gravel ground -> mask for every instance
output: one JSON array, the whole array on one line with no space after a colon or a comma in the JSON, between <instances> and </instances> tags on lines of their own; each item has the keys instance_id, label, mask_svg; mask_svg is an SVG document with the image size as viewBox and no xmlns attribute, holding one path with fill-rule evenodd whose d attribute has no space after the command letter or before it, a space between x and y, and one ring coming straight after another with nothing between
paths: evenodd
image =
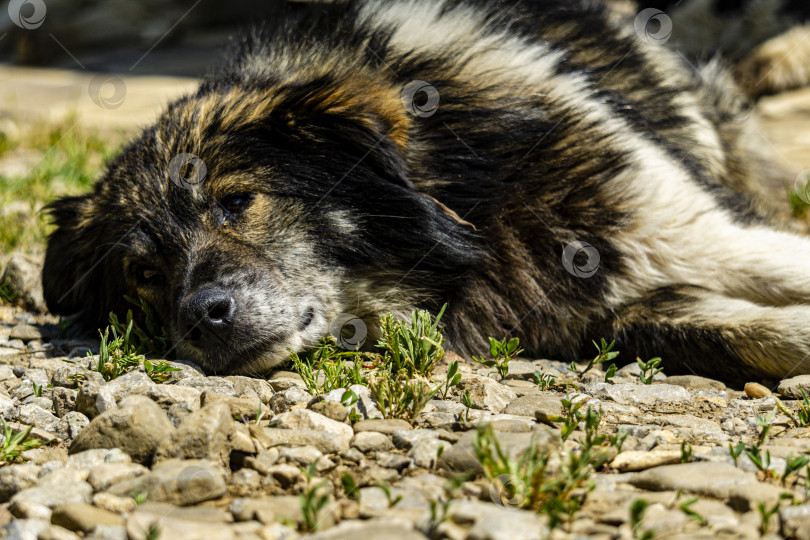
<instances>
[{"instance_id":1,"label":"gravel ground","mask_svg":"<svg viewBox=\"0 0 810 540\"><path fill-rule=\"evenodd\" d=\"M298 374L281 370L265 380L236 376L206 376L192 363L171 362L176 368L163 383L155 383L142 367L107 382L97 373L86 370L99 343L62 339L54 317L6 305L0 307L0 414L14 430L33 424L32 438L49 444L23 452L20 461L0 466L0 526L7 539L288 539L311 534L311 538L469 538L473 539L588 538L609 539L654 538L810 538L810 512L803 468L780 481L787 461L805 454L810 444L810 428L795 426L801 386L810 387L810 375L780 381L777 396L764 386L751 383L743 392L704 377L656 375L652 384L641 384L636 364L621 368L608 383L598 367L578 378L561 361L514 359L504 380L475 363L447 352L435 380L441 383L448 362L459 360L461 380L444 399L432 399L413 424L397 419L384 419L366 387L351 387L360 400L349 408L341 404L342 390L312 396ZM504 482L486 480L474 447L478 426L489 424L506 455L517 456L533 445L556 456L580 452L586 444L582 422L564 442L558 421L566 398L602 411L600 434L627 433L620 451L606 440L597 446L603 463L574 491L582 506L551 531L545 514L522 508L525 492L504 490ZM769 455L770 463L757 466L744 452L735 460L729 452L739 444ZM324 497L317 512L302 512L301 494ZM532 378L536 371L556 376L555 386L543 390ZM26 297L31 310L42 304L34 282ZM452 489L447 486L460 473L473 473ZM638 500L646 502L646 510L631 517ZM764 441L760 436L767 415L770 428ZM548 470L565 470L561 457ZM357 489L343 488L348 474Z\"/></svg>"}]
</instances>

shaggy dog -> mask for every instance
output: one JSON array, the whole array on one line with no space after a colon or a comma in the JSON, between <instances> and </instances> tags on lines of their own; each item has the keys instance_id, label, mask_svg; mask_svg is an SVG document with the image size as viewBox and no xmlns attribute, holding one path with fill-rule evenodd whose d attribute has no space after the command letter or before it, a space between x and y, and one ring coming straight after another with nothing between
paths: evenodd
<instances>
[{"instance_id":1,"label":"shaggy dog","mask_svg":"<svg viewBox=\"0 0 810 540\"><path fill-rule=\"evenodd\" d=\"M661 45L665 28L638 17L626 19L596 3L572 0L509 1L397 0L341 4L323 21L284 19L244 42L226 66L173 105L113 160L91 194L59 200L49 208L57 227L49 241L43 279L48 308L87 329L105 325L109 311L125 311L124 294L145 298L171 333L178 356L199 362L209 373L257 373L283 362L289 349L301 351L347 318L360 318L373 334L379 314L449 306L443 322L449 348L465 355L487 348L487 337L519 336L527 355L572 360L591 353L591 338L616 339L623 358L662 356L668 373L695 373L732 381L810 372L810 241L782 227L761 187L772 179L772 168L749 137L750 105L717 63L696 71Z\"/></svg>"}]
</instances>

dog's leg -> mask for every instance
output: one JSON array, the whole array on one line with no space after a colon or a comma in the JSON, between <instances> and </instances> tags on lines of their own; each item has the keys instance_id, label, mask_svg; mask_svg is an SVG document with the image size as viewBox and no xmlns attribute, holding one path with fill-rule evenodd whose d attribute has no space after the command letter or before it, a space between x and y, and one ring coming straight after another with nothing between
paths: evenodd
<instances>
[{"instance_id":1,"label":"dog's leg","mask_svg":"<svg viewBox=\"0 0 810 540\"><path fill-rule=\"evenodd\" d=\"M659 355L668 374L689 373L742 382L759 379L764 375L783 377L810 372L810 333L806 330L810 319L810 305L779 307L762 306L745 300L730 298L698 287L685 286L663 288L653 292L639 301L616 310L613 318L589 330L589 334L615 338L623 355L632 358L638 356L645 360Z\"/></svg>"}]
</instances>

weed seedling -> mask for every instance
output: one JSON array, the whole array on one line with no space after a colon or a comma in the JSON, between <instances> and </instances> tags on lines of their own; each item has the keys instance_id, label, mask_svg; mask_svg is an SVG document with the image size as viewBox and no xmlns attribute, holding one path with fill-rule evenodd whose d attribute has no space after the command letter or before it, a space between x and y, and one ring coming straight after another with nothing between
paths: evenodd
<instances>
[{"instance_id":1,"label":"weed seedling","mask_svg":"<svg viewBox=\"0 0 810 540\"><path fill-rule=\"evenodd\" d=\"M706 519L693 509L692 510L691 506L698 501L698 498L691 498L685 501L684 501L679 504L679 509L690 519L696 522L702 526L707 524Z\"/></svg>"},{"instance_id":2,"label":"weed seedling","mask_svg":"<svg viewBox=\"0 0 810 540\"><path fill-rule=\"evenodd\" d=\"M692 452L693 452L692 447L685 439L681 444L681 454L680 463L687 463L691 460Z\"/></svg>"},{"instance_id":3,"label":"weed seedling","mask_svg":"<svg viewBox=\"0 0 810 540\"><path fill-rule=\"evenodd\" d=\"M611 361L621 353L613 351L615 344L613 340L609 345L603 337L598 345L596 341L592 341L598 352L597 356L590 360L583 370L579 372L577 364L573 362L569 365L568 369L580 379L595 366Z\"/></svg>"},{"instance_id":4,"label":"weed seedling","mask_svg":"<svg viewBox=\"0 0 810 540\"><path fill-rule=\"evenodd\" d=\"M470 422L470 409L472 408L472 404L469 390L465 390L462 396L462 402L466 408L463 420L466 422Z\"/></svg>"},{"instance_id":5,"label":"weed seedling","mask_svg":"<svg viewBox=\"0 0 810 540\"><path fill-rule=\"evenodd\" d=\"M413 312L410 324L397 320L389 313L382 316L381 321L381 337L376 347L384 349L384 360L393 375L404 371L410 379L417 375L429 378L433 371L435 364L440 361L444 353L442 346L444 340L439 327L439 322L447 306L445 303L434 320L427 310L418 310Z\"/></svg>"},{"instance_id":6,"label":"weed seedling","mask_svg":"<svg viewBox=\"0 0 810 540\"><path fill-rule=\"evenodd\" d=\"M386 483L382 483L375 486L382 490L385 496L388 503L388 508L394 508L402 499L402 495L393 496L390 485Z\"/></svg>"},{"instance_id":7,"label":"weed seedling","mask_svg":"<svg viewBox=\"0 0 810 540\"><path fill-rule=\"evenodd\" d=\"M301 469L306 479L306 486L304 492L299 495L299 499L303 517L302 527L304 532L312 532L316 530L320 527L319 514L329 501L329 496L324 489L328 482L327 480L322 480L317 483L312 483L314 479L318 460L317 459L306 469Z\"/></svg>"},{"instance_id":8,"label":"weed seedling","mask_svg":"<svg viewBox=\"0 0 810 540\"><path fill-rule=\"evenodd\" d=\"M644 499L635 499L630 507L630 524L634 540L652 540L654 537L654 531L652 530L642 531L642 523L648 504Z\"/></svg>"},{"instance_id":9,"label":"weed seedling","mask_svg":"<svg viewBox=\"0 0 810 540\"><path fill-rule=\"evenodd\" d=\"M164 383L171 379L170 373L173 372L182 371L181 369L172 366L166 362L160 361L156 363L148 360L144 360L143 365L147 375L156 383Z\"/></svg>"},{"instance_id":10,"label":"weed seedling","mask_svg":"<svg viewBox=\"0 0 810 540\"><path fill-rule=\"evenodd\" d=\"M548 390L554 386L556 380L556 376L552 374L546 374L539 371L535 371L532 376L535 383L539 386L540 390Z\"/></svg>"},{"instance_id":11,"label":"weed seedling","mask_svg":"<svg viewBox=\"0 0 810 540\"><path fill-rule=\"evenodd\" d=\"M801 455L794 458L790 452L785 460L785 467L781 479L781 483L783 487L786 486L787 479L791 474L796 472L810 464L810 456L805 455Z\"/></svg>"},{"instance_id":12,"label":"weed seedling","mask_svg":"<svg viewBox=\"0 0 810 540\"><path fill-rule=\"evenodd\" d=\"M10 284L7 280L0 283L0 303L12 304L18 295L12 288Z\"/></svg>"},{"instance_id":13,"label":"weed seedling","mask_svg":"<svg viewBox=\"0 0 810 540\"><path fill-rule=\"evenodd\" d=\"M627 431L623 429L618 429L615 435L608 436L608 440L611 446L613 446L617 449L617 453L621 453L623 444L628 435Z\"/></svg>"},{"instance_id":14,"label":"weed seedling","mask_svg":"<svg viewBox=\"0 0 810 540\"><path fill-rule=\"evenodd\" d=\"M508 364L513 358L520 354L523 350L519 348L519 338L515 337L507 340L505 337L501 342L491 337L490 338L490 360L483 357L473 357L473 360L489 368L496 368L492 373L496 373L500 376L501 380L505 379L509 369Z\"/></svg>"},{"instance_id":15,"label":"weed seedling","mask_svg":"<svg viewBox=\"0 0 810 540\"><path fill-rule=\"evenodd\" d=\"M660 367L662 361L660 357L656 357L651 359L646 362L637 357L636 361L640 369L640 373L638 374L640 381L644 384L652 384L654 376L664 369Z\"/></svg>"},{"instance_id":16,"label":"weed seedling","mask_svg":"<svg viewBox=\"0 0 810 540\"><path fill-rule=\"evenodd\" d=\"M729 453L733 460L735 466L738 466L738 460L741 455L745 449L745 443L740 442L734 445L729 441Z\"/></svg>"},{"instance_id":17,"label":"weed seedling","mask_svg":"<svg viewBox=\"0 0 810 540\"><path fill-rule=\"evenodd\" d=\"M22 461L22 452L46 445L42 441L35 439L28 439L33 426L27 426L24 430L15 432L12 428L7 425L4 419L0 418L0 422L2 422L3 436L2 444L0 446L0 461L9 462Z\"/></svg>"},{"instance_id":18,"label":"weed seedling","mask_svg":"<svg viewBox=\"0 0 810 540\"><path fill-rule=\"evenodd\" d=\"M356 484L354 477L348 473L344 473L341 477L341 483L344 493L346 497L353 500L358 501L360 500L360 493L359 489Z\"/></svg>"},{"instance_id":19,"label":"weed seedling","mask_svg":"<svg viewBox=\"0 0 810 540\"><path fill-rule=\"evenodd\" d=\"M461 379L461 375L458 371L459 364L458 361L455 361L450 363L446 374L446 378L443 389L442 399L446 400L450 389L458 385Z\"/></svg>"}]
</instances>

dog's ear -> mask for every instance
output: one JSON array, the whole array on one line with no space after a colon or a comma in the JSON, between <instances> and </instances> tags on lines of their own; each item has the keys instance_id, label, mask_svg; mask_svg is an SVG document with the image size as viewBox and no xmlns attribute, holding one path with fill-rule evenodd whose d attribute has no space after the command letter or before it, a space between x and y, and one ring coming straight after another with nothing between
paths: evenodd
<instances>
[{"instance_id":1,"label":"dog's ear","mask_svg":"<svg viewBox=\"0 0 810 540\"><path fill-rule=\"evenodd\" d=\"M42 276L43 290L48 309L54 314L71 316L74 325L87 330L102 327L106 324L109 312L120 308L123 296L123 279L120 265L115 254L110 253L115 242L107 239L107 228L101 222L93 204L93 194L59 199L46 208L56 226L55 231L49 236Z\"/></svg>"}]
</instances>

